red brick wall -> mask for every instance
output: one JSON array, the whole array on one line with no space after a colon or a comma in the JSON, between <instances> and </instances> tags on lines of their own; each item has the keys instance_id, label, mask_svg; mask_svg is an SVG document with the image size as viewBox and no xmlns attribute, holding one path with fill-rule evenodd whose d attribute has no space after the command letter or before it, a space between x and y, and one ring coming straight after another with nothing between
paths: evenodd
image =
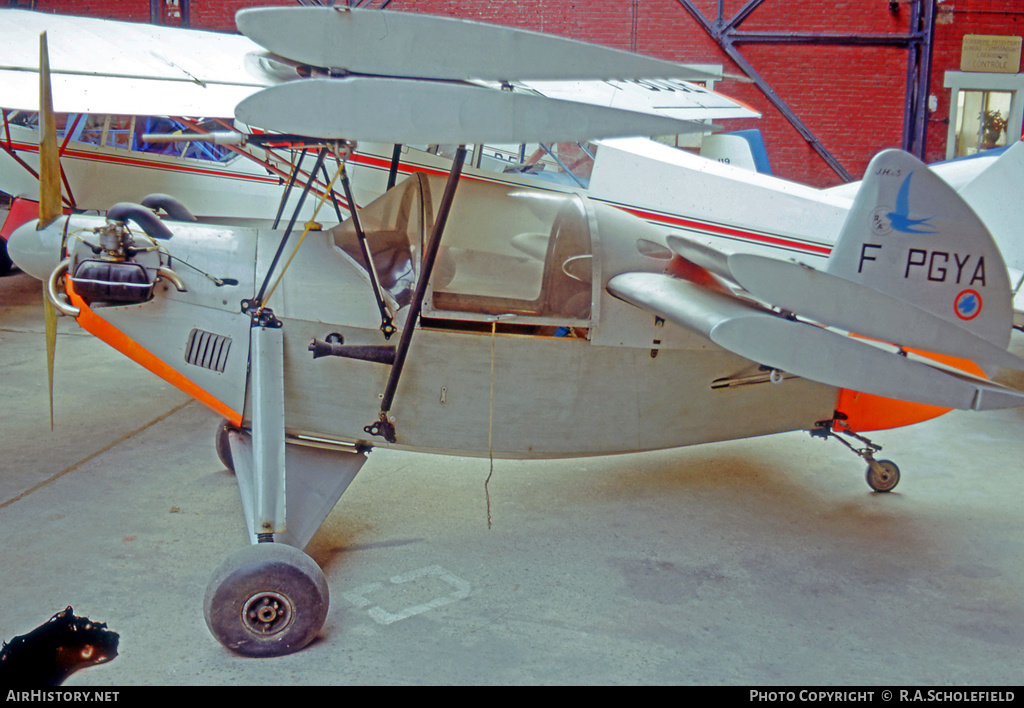
<instances>
[{"instance_id":1,"label":"red brick wall","mask_svg":"<svg viewBox=\"0 0 1024 708\"><path fill-rule=\"evenodd\" d=\"M947 123L939 122L948 119L950 112L950 96L948 90L943 88L944 72L949 70L958 71L960 66L960 54L963 36L967 34L1024 36L1024 3L1020 0L959 0L941 4L936 31L937 39L933 54L933 69L931 94L938 98L938 107L933 115L929 139L929 159L940 160L945 158Z\"/></svg>"},{"instance_id":2,"label":"red brick wall","mask_svg":"<svg viewBox=\"0 0 1024 708\"><path fill-rule=\"evenodd\" d=\"M860 177L871 157L880 149L901 146L907 52L904 48L744 44L738 49L819 140L854 177ZM743 74L675 0L392 0L387 9L447 15L542 31L684 62L724 64L727 74ZM960 44L964 34L1024 35L1024 5L1018 0L947 0L940 2L935 39L931 94L938 99L938 109L930 115L928 136L929 160L944 158L949 98L943 86L943 71L959 67ZM740 26L741 30L864 33L907 33L910 15L908 0L901 0L898 13L891 12L889 0L838 0L826 3L767 0ZM729 127L759 127L764 134L774 171L781 176L822 187L842 181L754 85L738 80L725 80L716 87L762 111L764 117L755 123ZM36 0L39 10L148 21L150 0ZM291 4L284 0L190 0L192 27L231 30L235 11L242 7ZM705 17L714 20L718 0L696 0ZM747 0L725 0L725 16L730 19ZM380 0L367 3L379 7Z\"/></svg>"},{"instance_id":3,"label":"red brick wall","mask_svg":"<svg viewBox=\"0 0 1024 708\"><path fill-rule=\"evenodd\" d=\"M112 19L129 20L143 22L149 22L150 13L148 0L57 0L52 2L43 0L32 3L21 0L2 4L26 8L33 4L37 11L78 15Z\"/></svg>"}]
</instances>

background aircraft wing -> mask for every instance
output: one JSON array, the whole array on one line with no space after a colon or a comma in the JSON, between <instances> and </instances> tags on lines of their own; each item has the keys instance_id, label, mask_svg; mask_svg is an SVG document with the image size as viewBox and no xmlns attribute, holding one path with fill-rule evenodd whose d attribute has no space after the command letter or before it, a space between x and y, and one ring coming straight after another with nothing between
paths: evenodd
<instances>
[{"instance_id":1,"label":"background aircraft wing","mask_svg":"<svg viewBox=\"0 0 1024 708\"><path fill-rule=\"evenodd\" d=\"M277 81L266 60L261 60L262 48L243 36L81 17L60 16L22 10L0 9L0 105L7 109L38 110L38 45L40 32L47 32L50 47L54 110L61 113L101 113L131 115L187 115L231 117L238 101Z\"/></svg>"}]
</instances>

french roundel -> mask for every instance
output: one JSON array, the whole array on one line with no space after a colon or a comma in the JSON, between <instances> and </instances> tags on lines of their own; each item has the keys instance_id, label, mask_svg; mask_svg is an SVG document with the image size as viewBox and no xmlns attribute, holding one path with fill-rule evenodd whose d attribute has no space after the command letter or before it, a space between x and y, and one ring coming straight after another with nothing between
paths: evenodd
<instances>
[{"instance_id":1,"label":"french roundel","mask_svg":"<svg viewBox=\"0 0 1024 708\"><path fill-rule=\"evenodd\" d=\"M980 295L977 291L969 289L961 292L956 296L954 303L954 307L957 317L963 320L971 320L978 316L982 309L982 299Z\"/></svg>"}]
</instances>

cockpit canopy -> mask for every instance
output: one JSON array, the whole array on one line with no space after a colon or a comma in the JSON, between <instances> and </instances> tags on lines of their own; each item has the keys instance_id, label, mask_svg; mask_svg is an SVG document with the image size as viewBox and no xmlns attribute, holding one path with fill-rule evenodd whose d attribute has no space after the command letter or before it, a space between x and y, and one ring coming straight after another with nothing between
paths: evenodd
<instances>
[{"instance_id":1,"label":"cockpit canopy","mask_svg":"<svg viewBox=\"0 0 1024 708\"><path fill-rule=\"evenodd\" d=\"M519 186L462 180L454 200L422 311L425 317L462 320L508 318L524 324L585 324L591 314L592 290L592 250L590 228L582 200L575 195L526 189ZM437 201L432 195L443 193L444 177L416 173L358 213L379 281L395 311L410 303L420 270L420 261L435 221ZM335 244L365 270L367 266L351 219L333 230Z\"/></svg>"}]
</instances>

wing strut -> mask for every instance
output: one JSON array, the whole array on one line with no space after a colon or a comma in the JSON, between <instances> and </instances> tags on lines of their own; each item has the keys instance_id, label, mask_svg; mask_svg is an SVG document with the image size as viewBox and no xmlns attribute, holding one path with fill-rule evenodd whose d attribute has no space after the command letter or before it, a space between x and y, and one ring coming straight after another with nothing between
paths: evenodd
<instances>
[{"instance_id":1,"label":"wing strut","mask_svg":"<svg viewBox=\"0 0 1024 708\"><path fill-rule=\"evenodd\" d=\"M306 155L306 149L300 151L298 160L291 174L287 185L283 193L275 219L272 226L272 230L276 230L279 224L291 191L301 168L302 163ZM311 184L313 180L312 175L308 183Z\"/></svg>"},{"instance_id":2,"label":"wing strut","mask_svg":"<svg viewBox=\"0 0 1024 708\"><path fill-rule=\"evenodd\" d=\"M352 222L363 256L367 264L367 269L376 302L381 318L381 324L380 328L386 340L390 338L396 331L392 317L388 310L381 292L375 266L372 255L359 219L358 212L344 161L338 166L341 171L340 177L345 197L348 203Z\"/></svg>"},{"instance_id":3,"label":"wing strut","mask_svg":"<svg viewBox=\"0 0 1024 708\"><path fill-rule=\"evenodd\" d=\"M314 181L314 177L321 167L329 148L323 147L318 152L316 163L311 173L311 177L306 184L290 219L284 235L273 258L255 301L249 305L255 305L258 310L262 312L264 308L266 291L278 263L291 234L301 209Z\"/></svg>"},{"instance_id":4,"label":"wing strut","mask_svg":"<svg viewBox=\"0 0 1024 708\"><path fill-rule=\"evenodd\" d=\"M363 429L369 434L382 437L390 443L396 442L394 422L388 416L402 372L410 345L412 336L419 318L428 285L446 223L465 161L467 150L465 145L460 145L456 153L429 241L423 257L421 272L410 308L395 355L395 360L391 370L383 396L378 420Z\"/></svg>"},{"instance_id":5,"label":"wing strut","mask_svg":"<svg viewBox=\"0 0 1024 708\"><path fill-rule=\"evenodd\" d=\"M400 161L402 150L402 145L396 143L394 146L387 184L387 189L389 190L396 185L398 170L400 165Z\"/></svg>"}]
</instances>

